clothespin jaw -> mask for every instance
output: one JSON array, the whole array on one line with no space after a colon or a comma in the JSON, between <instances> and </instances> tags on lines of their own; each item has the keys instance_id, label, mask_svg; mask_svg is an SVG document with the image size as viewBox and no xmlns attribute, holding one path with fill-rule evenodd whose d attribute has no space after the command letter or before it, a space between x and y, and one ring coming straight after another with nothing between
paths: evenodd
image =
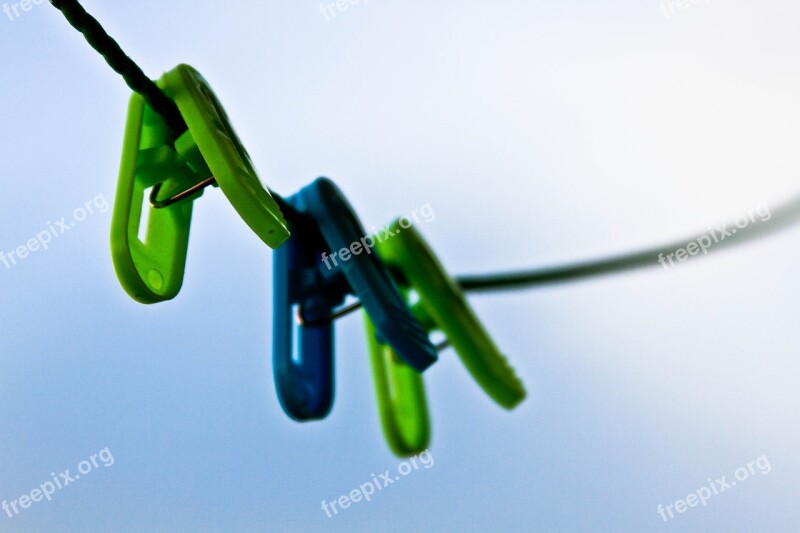
<instances>
[{"instance_id":1,"label":"clothespin jaw","mask_svg":"<svg viewBox=\"0 0 800 533\"><path fill-rule=\"evenodd\" d=\"M390 269L406 294L413 289L420 298L413 308L415 316L430 329L437 329L443 332L475 380L494 401L506 408L511 409L521 402L526 394L524 387L479 321L457 285L447 273L428 245L414 228L401 226L400 221L395 221L389 228L396 236L376 243L376 252ZM421 450L420 445L409 446L416 434L429 425L423 382L407 374L407 369L394 358L390 348L368 328L368 338L380 412L385 435L392 449L413 454Z\"/></svg>"},{"instance_id":2,"label":"clothespin jaw","mask_svg":"<svg viewBox=\"0 0 800 533\"><path fill-rule=\"evenodd\" d=\"M320 256L327 247L312 218L298 213L292 217L289 225L293 237L273 252L273 375L280 404L287 415L299 421L325 418L332 407L334 396L334 363L333 359L334 339L333 322L326 320L343 301L347 288L337 286L331 277L326 278L319 268ZM294 205L297 201L296 197L288 197L287 202ZM309 322L295 325L301 316ZM293 342L295 326L298 338Z\"/></svg>"},{"instance_id":3,"label":"clothespin jaw","mask_svg":"<svg viewBox=\"0 0 800 533\"><path fill-rule=\"evenodd\" d=\"M311 185L301 190L299 196L302 202L298 205L315 219L329 251L339 251L340 259L330 271L341 272L349 285L352 294L358 298L383 339L394 348L398 356L418 372L422 372L436 362L438 354L424 330L411 313L386 267L366 243L367 234L351 206L336 185L328 178L319 178ZM343 260L341 254L344 250L351 253L349 260Z\"/></svg>"},{"instance_id":4,"label":"clothespin jaw","mask_svg":"<svg viewBox=\"0 0 800 533\"><path fill-rule=\"evenodd\" d=\"M261 183L249 156L234 130L224 109L206 81L195 69L187 65L180 65L165 75L173 89L174 99L207 165L222 191L247 225L271 248L275 249L289 238L289 232L284 218L278 205L270 193Z\"/></svg>"},{"instance_id":5,"label":"clothespin jaw","mask_svg":"<svg viewBox=\"0 0 800 533\"><path fill-rule=\"evenodd\" d=\"M163 120L147 106L141 96L133 94L130 101L124 141L123 154L111 225L111 245L113 262L119 281L128 294L137 301L148 304L173 299L179 292L183 279L193 205L193 201L184 201L158 210L148 205L148 222L144 241L140 241L138 236L143 213L142 204L146 190L163 182L162 192L168 193L184 189L203 179L202 168L195 170L179 152L169 145L170 131Z\"/></svg>"},{"instance_id":6,"label":"clothespin jaw","mask_svg":"<svg viewBox=\"0 0 800 533\"><path fill-rule=\"evenodd\" d=\"M409 457L420 453L427 449L430 441L430 425L423 376L398 358L391 348L378 340L378 335L369 317L365 315L365 325L380 421L386 441L393 453L401 457Z\"/></svg>"},{"instance_id":7,"label":"clothespin jaw","mask_svg":"<svg viewBox=\"0 0 800 533\"><path fill-rule=\"evenodd\" d=\"M141 303L156 303L174 298L182 286L192 211L192 202L201 196L201 191L166 207L148 206L144 242L138 236L143 217L142 201L147 190L159 186L159 198L169 198L213 177L241 216L263 241L274 248L288 238L288 229L278 206L258 180L249 158L229 122L226 114L206 82L191 66L180 65L159 79L158 85L176 104L188 127L177 139L161 117L146 105L142 97L137 94L132 95L129 106L122 160L112 220L111 242L112 256L118 277L123 287L130 296Z\"/></svg>"},{"instance_id":8,"label":"clothespin jaw","mask_svg":"<svg viewBox=\"0 0 800 533\"><path fill-rule=\"evenodd\" d=\"M273 287L274 309L273 366L275 380L282 407L293 419L304 420L324 417L330 409L333 399L333 334L330 318L348 293L358 297L380 334L393 348L397 354L417 371L422 371L436 361L437 353L424 330L411 313L385 267L368 246L346 259L324 260L333 256L332 251L353 250L366 234L352 208L337 187L328 178L320 178L285 200L294 208L288 215L293 237L274 253L274 276ZM299 327L299 339L297 353L293 349L292 322L299 308L303 320Z\"/></svg>"},{"instance_id":9,"label":"clothespin jaw","mask_svg":"<svg viewBox=\"0 0 800 533\"><path fill-rule=\"evenodd\" d=\"M395 238L381 241L377 246L377 251L386 264L399 271L410 286L419 296L420 315L427 315L438 330L442 331L474 379L495 402L510 410L517 405L527 396L524 386L505 357L499 350L475 314L458 285L448 274L431 249L414 227L402 228L398 220L392 224L392 230L398 232Z\"/></svg>"}]
</instances>

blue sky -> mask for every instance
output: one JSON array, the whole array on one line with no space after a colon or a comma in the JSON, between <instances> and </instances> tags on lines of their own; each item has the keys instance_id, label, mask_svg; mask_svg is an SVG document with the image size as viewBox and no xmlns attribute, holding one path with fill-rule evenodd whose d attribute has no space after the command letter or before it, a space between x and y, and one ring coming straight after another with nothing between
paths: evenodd
<instances>
[{"instance_id":1,"label":"blue sky","mask_svg":"<svg viewBox=\"0 0 800 533\"><path fill-rule=\"evenodd\" d=\"M400 465L385 445L379 427L361 317L351 316L336 323L337 403L326 421L296 424L278 406L271 374L271 252L243 223L218 190L196 202L184 287L176 300L152 306L137 305L118 286L107 244L112 211L99 209L52 242L9 268L0 263L0 500L13 500L107 448L115 459L10 519L0 510L0 529L11 531L487 531L797 531L800 347L794 323L800 292L800 228L707 258L695 257L666 272L655 260L649 270L568 285L469 297L476 310L529 389L529 398L509 413L485 397L450 350L425 374L433 425L432 467L414 471L375 496L329 519L319 506ZM482 273L584 259L702 234L711 226L764 205L775 207L798 192L799 93L797 2L702 2L672 11L657 1L444 3L363 1L333 15L317 2L87 2L88 8L153 78L183 62L195 66L213 86L268 187L289 195L322 174L335 180L369 228L430 203L437 217L419 228L451 273ZM97 197L113 202L129 90L46 2L12 17L0 13L0 250L7 253ZM772 467L666 522L656 511L764 456Z\"/></svg>"}]
</instances>

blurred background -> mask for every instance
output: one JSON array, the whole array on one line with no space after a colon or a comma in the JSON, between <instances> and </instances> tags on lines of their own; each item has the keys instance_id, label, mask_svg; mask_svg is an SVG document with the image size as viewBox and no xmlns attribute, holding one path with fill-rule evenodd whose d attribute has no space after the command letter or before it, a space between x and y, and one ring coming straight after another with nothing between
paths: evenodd
<instances>
[{"instance_id":1,"label":"blurred background","mask_svg":"<svg viewBox=\"0 0 800 533\"><path fill-rule=\"evenodd\" d=\"M116 282L108 245L111 210L97 210L48 246L0 270L0 499L12 501L106 447L114 456L114 466L100 468L11 518L0 510L0 529L10 531L797 531L800 341L794 321L800 301L800 226L723 253L689 260L666 272L653 257L653 268L573 284L470 296L471 303L530 391L525 403L508 413L483 394L451 350L425 374L433 427L432 468L419 470L329 519L321 506L401 463L382 441L362 321L358 314L336 322L337 404L324 422L291 422L278 406L271 374L271 251L248 229L217 189L196 202L184 287L174 301L146 307L131 300ZM709 227L765 204L773 209L800 191L800 81L797 1L704 1L680 7L651 1L477 2L438 3L362 0L343 9L309 0L286 2L85 2L85 6L152 78L185 61L203 73L224 105L267 186L289 195L322 174L337 181L369 229L429 203L437 218L418 227L453 274L485 273L587 259L704 233ZM48 2L15 11L11 1L0 17L0 248L6 254L99 195L113 203L129 90ZM665 522L657 510L764 455L772 468Z\"/></svg>"}]
</instances>

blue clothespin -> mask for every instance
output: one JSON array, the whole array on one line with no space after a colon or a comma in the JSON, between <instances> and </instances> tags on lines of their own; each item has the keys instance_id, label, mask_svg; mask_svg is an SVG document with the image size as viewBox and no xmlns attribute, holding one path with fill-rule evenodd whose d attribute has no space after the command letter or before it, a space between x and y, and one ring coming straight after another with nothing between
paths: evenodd
<instances>
[{"instance_id":1,"label":"blue clothespin","mask_svg":"<svg viewBox=\"0 0 800 533\"><path fill-rule=\"evenodd\" d=\"M365 240L367 235L350 205L333 182L326 178L320 178L285 200L295 209L285 214L292 237L274 252L273 296L274 301L273 370L277 392L284 411L295 420L323 419L331 409L334 394L333 329L331 319L348 294L354 294L360 301L382 340L392 346L397 355L417 371L422 372L437 360L437 352L419 322L414 318L386 268ZM325 262L331 251L352 250L349 258ZM293 341L294 318L299 322L296 351Z\"/></svg>"}]
</instances>

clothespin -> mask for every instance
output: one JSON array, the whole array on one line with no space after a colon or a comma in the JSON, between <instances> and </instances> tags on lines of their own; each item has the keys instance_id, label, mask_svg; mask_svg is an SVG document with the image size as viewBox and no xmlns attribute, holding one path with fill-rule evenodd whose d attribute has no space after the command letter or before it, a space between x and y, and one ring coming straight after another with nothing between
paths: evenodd
<instances>
[{"instance_id":1,"label":"clothespin","mask_svg":"<svg viewBox=\"0 0 800 533\"><path fill-rule=\"evenodd\" d=\"M389 228L396 236L377 243L375 249L381 259L391 271L407 298L413 289L420 298L411 311L427 329L442 331L476 382L495 402L508 409L512 409L522 401L526 394L524 386L488 334L467 302L460 288L446 272L433 252L414 227L403 227L396 220ZM398 456L409 456L421 452L428 447L430 426L422 376L410 369L376 333L368 317L366 317L368 342L380 418L385 436L391 448Z\"/></svg>"},{"instance_id":2,"label":"clothespin","mask_svg":"<svg viewBox=\"0 0 800 533\"><path fill-rule=\"evenodd\" d=\"M333 329L331 321L337 314L336 307L342 304L347 294L354 294L358 298L381 336L410 367L420 373L436 361L437 353L424 330L413 316L388 272L366 241L368 237L353 210L338 188L328 178L320 178L285 200L295 209L287 215L292 238L274 252L273 296L274 300L273 371L278 396L284 410L292 419L301 420L324 418L332 406L334 392ZM349 254L339 253L339 259L326 261L332 252L350 250ZM294 321L298 320L298 339L293 343Z\"/></svg>"},{"instance_id":3,"label":"clothespin","mask_svg":"<svg viewBox=\"0 0 800 533\"><path fill-rule=\"evenodd\" d=\"M218 185L236 210L254 232L270 247L276 248L290 236L278 204L261 184L248 155L232 127L224 110L208 84L196 70L187 65L179 65L156 83L176 104L189 129L183 133L171 131L165 121L148 106L140 95L133 93L129 106L120 172L112 220L111 243L113 259L118 278L128 294L140 303L154 303L174 298L182 286L193 203L208 185ZM142 222L144 193L152 189L144 242L139 240L139 227Z\"/></svg>"}]
</instances>

